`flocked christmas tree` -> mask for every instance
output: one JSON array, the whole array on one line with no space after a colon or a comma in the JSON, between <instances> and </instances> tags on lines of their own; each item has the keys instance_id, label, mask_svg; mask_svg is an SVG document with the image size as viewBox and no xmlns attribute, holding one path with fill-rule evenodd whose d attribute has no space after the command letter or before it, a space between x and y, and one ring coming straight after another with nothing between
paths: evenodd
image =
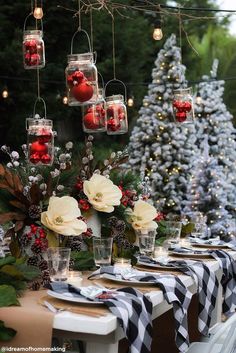
<instances>
[{"instance_id":1,"label":"flocked christmas tree","mask_svg":"<svg viewBox=\"0 0 236 353\"><path fill-rule=\"evenodd\" d=\"M217 163L223 167L223 172L227 179L228 184L235 187L231 187L231 192L227 193L228 203L227 207L233 215L235 213L236 205L236 162L235 164L236 156L236 131L232 122L233 117L227 109L223 101L224 87L225 82L222 80L217 80L218 60L214 60L210 76L203 76L203 81L199 85L199 92L201 100L198 105L196 100L195 109L197 118L196 121L196 131L198 131L197 140L198 145L200 145L206 134L208 136L209 146L209 155L216 157Z\"/></svg>"},{"instance_id":2,"label":"flocked christmas tree","mask_svg":"<svg viewBox=\"0 0 236 353\"><path fill-rule=\"evenodd\" d=\"M195 128L193 124L176 124L173 120L172 99L173 101L173 91L177 89L186 87L185 72L186 67L181 64L181 50L176 44L176 38L173 33L158 54L152 74L152 82L148 87L148 94L143 101L143 105L140 110L138 119L130 137L129 150L130 155L129 166L134 170L144 173L149 176L153 191L152 197L161 208L167 212L180 212L182 204L186 197L186 189L191 167L191 162L196 152L195 140L196 140Z\"/></svg>"},{"instance_id":3,"label":"flocked christmas tree","mask_svg":"<svg viewBox=\"0 0 236 353\"><path fill-rule=\"evenodd\" d=\"M212 237L219 236L227 241L234 232L234 221L231 214L227 211L228 201L227 195L233 191L233 186L227 182L227 179L224 172L224 167L220 165L215 157L209 155L208 138L206 134L201 146L203 153L197 160L196 158L192 171L192 176L188 184L187 193L187 201L185 201L186 206L183 210L187 213L190 213L198 211L204 214L207 218L207 224L210 230L210 234Z\"/></svg>"}]
</instances>

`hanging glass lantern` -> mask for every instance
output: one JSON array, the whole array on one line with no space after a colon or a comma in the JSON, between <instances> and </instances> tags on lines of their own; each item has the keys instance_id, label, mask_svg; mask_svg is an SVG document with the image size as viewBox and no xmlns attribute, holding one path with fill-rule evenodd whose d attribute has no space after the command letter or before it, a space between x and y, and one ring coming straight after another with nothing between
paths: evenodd
<instances>
[{"instance_id":1,"label":"hanging glass lantern","mask_svg":"<svg viewBox=\"0 0 236 353\"><path fill-rule=\"evenodd\" d=\"M34 69L43 68L45 65L45 50L43 38L43 32L40 30L26 30L28 31L24 31L23 40L23 58L24 68L27 69Z\"/></svg>"},{"instance_id":2,"label":"hanging glass lantern","mask_svg":"<svg viewBox=\"0 0 236 353\"><path fill-rule=\"evenodd\" d=\"M27 152L28 160L29 164L38 166L41 165L52 165L54 157L54 140L53 121L49 119L44 118L40 118L40 116L35 114L35 110L37 102L42 101L44 106L45 114L46 118L46 106L44 100L41 98L37 98L34 107L33 118L26 119L27 139Z\"/></svg>"},{"instance_id":3,"label":"hanging glass lantern","mask_svg":"<svg viewBox=\"0 0 236 353\"><path fill-rule=\"evenodd\" d=\"M72 38L71 45L71 53L68 57L68 65L65 71L68 102L68 106L78 106L96 103L98 96L98 80L97 69L94 60L94 55L92 51L89 37L86 31L79 29L74 34ZM80 54L73 54L73 43L75 35L80 32L84 32L87 37L90 51L86 53Z\"/></svg>"},{"instance_id":4,"label":"hanging glass lantern","mask_svg":"<svg viewBox=\"0 0 236 353\"><path fill-rule=\"evenodd\" d=\"M124 102L124 97L121 95L115 95L107 97L106 98L106 104L107 126L107 134L109 135L124 134L128 132L128 128L127 113L126 106Z\"/></svg>"},{"instance_id":5,"label":"hanging glass lantern","mask_svg":"<svg viewBox=\"0 0 236 353\"><path fill-rule=\"evenodd\" d=\"M191 88L188 88L184 89L174 90L173 103L172 102L173 107L173 110L175 121L179 123L189 123L193 122L194 118L193 100L191 92Z\"/></svg>"},{"instance_id":6,"label":"hanging glass lantern","mask_svg":"<svg viewBox=\"0 0 236 353\"><path fill-rule=\"evenodd\" d=\"M103 94L103 89L99 89L98 92L98 98L96 103L87 105L82 107L83 125L83 130L88 133L91 133L102 132L106 131L106 119L105 100Z\"/></svg>"}]
</instances>

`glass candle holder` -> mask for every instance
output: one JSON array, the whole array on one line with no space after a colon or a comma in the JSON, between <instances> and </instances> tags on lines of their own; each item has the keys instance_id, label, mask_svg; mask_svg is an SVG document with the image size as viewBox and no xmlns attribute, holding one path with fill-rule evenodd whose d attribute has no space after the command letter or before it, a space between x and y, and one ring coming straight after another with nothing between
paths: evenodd
<instances>
[{"instance_id":1,"label":"glass candle holder","mask_svg":"<svg viewBox=\"0 0 236 353\"><path fill-rule=\"evenodd\" d=\"M106 98L106 105L107 127L107 134L110 135L124 134L128 132L128 126L127 113L126 106L124 103L124 97L121 95L115 95L107 97Z\"/></svg>"},{"instance_id":2,"label":"glass candle holder","mask_svg":"<svg viewBox=\"0 0 236 353\"><path fill-rule=\"evenodd\" d=\"M83 130L88 133L91 133L102 132L106 131L106 115L105 104L105 100L103 96L103 90L99 88L98 93L98 98L96 103L87 105L82 107L83 123Z\"/></svg>"},{"instance_id":3,"label":"glass candle holder","mask_svg":"<svg viewBox=\"0 0 236 353\"><path fill-rule=\"evenodd\" d=\"M76 287L81 287L83 279L82 276L81 272L77 271L69 271L68 273L66 282L69 284L70 284Z\"/></svg>"},{"instance_id":4,"label":"glass candle holder","mask_svg":"<svg viewBox=\"0 0 236 353\"><path fill-rule=\"evenodd\" d=\"M116 258L115 260L114 267L117 268L131 268L131 259L123 258Z\"/></svg>"},{"instance_id":5,"label":"glass candle holder","mask_svg":"<svg viewBox=\"0 0 236 353\"><path fill-rule=\"evenodd\" d=\"M43 38L43 32L40 30L26 30L28 31L24 31L23 40L23 58L24 68L27 69L34 69L43 68L45 65L45 50Z\"/></svg>"}]
</instances>

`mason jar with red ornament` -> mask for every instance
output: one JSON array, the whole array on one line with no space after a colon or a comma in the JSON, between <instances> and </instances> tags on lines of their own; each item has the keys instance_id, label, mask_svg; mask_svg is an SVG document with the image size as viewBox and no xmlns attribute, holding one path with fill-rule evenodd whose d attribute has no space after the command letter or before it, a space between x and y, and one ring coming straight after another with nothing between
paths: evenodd
<instances>
[{"instance_id":1,"label":"mason jar with red ornament","mask_svg":"<svg viewBox=\"0 0 236 353\"><path fill-rule=\"evenodd\" d=\"M96 103L94 104L90 104L82 107L82 116L83 128L84 132L89 133L103 132L106 131L106 119L105 100L103 94L103 89L99 89L98 92L98 98Z\"/></svg>"},{"instance_id":2,"label":"mason jar with red ornament","mask_svg":"<svg viewBox=\"0 0 236 353\"><path fill-rule=\"evenodd\" d=\"M81 106L89 104L95 104L97 100L98 96L98 81L97 70L96 66L94 62L93 53L89 52L90 53L76 54L72 54L68 55L68 65L65 71L68 103L69 106Z\"/></svg>"},{"instance_id":3,"label":"mason jar with red ornament","mask_svg":"<svg viewBox=\"0 0 236 353\"><path fill-rule=\"evenodd\" d=\"M52 165L54 156L54 139L53 124L52 120L41 118L30 118L26 120L27 134L27 140L28 160L29 164L36 166L40 166L44 165L45 166Z\"/></svg>"},{"instance_id":4,"label":"mason jar with red ornament","mask_svg":"<svg viewBox=\"0 0 236 353\"><path fill-rule=\"evenodd\" d=\"M124 134L128 132L128 128L127 111L126 106L124 102L124 96L122 95L111 95L113 96L106 97L106 107L107 129L107 134L110 135Z\"/></svg>"},{"instance_id":5,"label":"mason jar with red ornament","mask_svg":"<svg viewBox=\"0 0 236 353\"><path fill-rule=\"evenodd\" d=\"M26 30L28 31L24 31L23 40L23 58L24 68L27 69L36 69L43 68L45 65L45 50L43 38L43 32L40 30Z\"/></svg>"},{"instance_id":6,"label":"mason jar with red ornament","mask_svg":"<svg viewBox=\"0 0 236 353\"><path fill-rule=\"evenodd\" d=\"M191 88L184 88L186 89L182 89L176 90L174 91L173 102L172 102L174 117L176 122L179 123L192 123L194 120L194 115L193 100L191 92Z\"/></svg>"}]
</instances>

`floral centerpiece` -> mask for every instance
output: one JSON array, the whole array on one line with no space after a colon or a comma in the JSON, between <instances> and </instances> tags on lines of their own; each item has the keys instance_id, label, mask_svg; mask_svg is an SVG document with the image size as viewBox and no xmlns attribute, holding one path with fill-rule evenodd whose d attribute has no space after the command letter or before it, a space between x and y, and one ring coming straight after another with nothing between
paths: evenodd
<instances>
[{"instance_id":1,"label":"floral centerpiece","mask_svg":"<svg viewBox=\"0 0 236 353\"><path fill-rule=\"evenodd\" d=\"M122 170L121 166L126 160L128 156L127 151L113 153L103 161L96 161L93 154L93 137L89 135L85 142L85 148L83 154L72 163L72 152L73 144L68 142L64 149L56 148L54 167L32 167L27 164L26 160L22 159L16 151L11 152L9 147L3 145L1 149L10 159L6 166L0 165L0 224L4 225L6 230L6 237L10 239L10 249L12 254L17 257L27 254L29 264L38 266L45 273L47 282L46 262L44 258L44 253L48 247L62 245L71 248L72 252L82 253L91 250L91 240L93 236L114 236L114 256L131 256L138 249L135 245L134 219L138 220L142 213L142 223L152 222L156 223L159 214L147 201L150 195L146 183L129 171ZM26 158L26 145L21 147ZM97 222L94 228L94 218ZM76 255L71 258L77 260ZM152 207L152 213L148 207Z\"/></svg>"}]
</instances>

